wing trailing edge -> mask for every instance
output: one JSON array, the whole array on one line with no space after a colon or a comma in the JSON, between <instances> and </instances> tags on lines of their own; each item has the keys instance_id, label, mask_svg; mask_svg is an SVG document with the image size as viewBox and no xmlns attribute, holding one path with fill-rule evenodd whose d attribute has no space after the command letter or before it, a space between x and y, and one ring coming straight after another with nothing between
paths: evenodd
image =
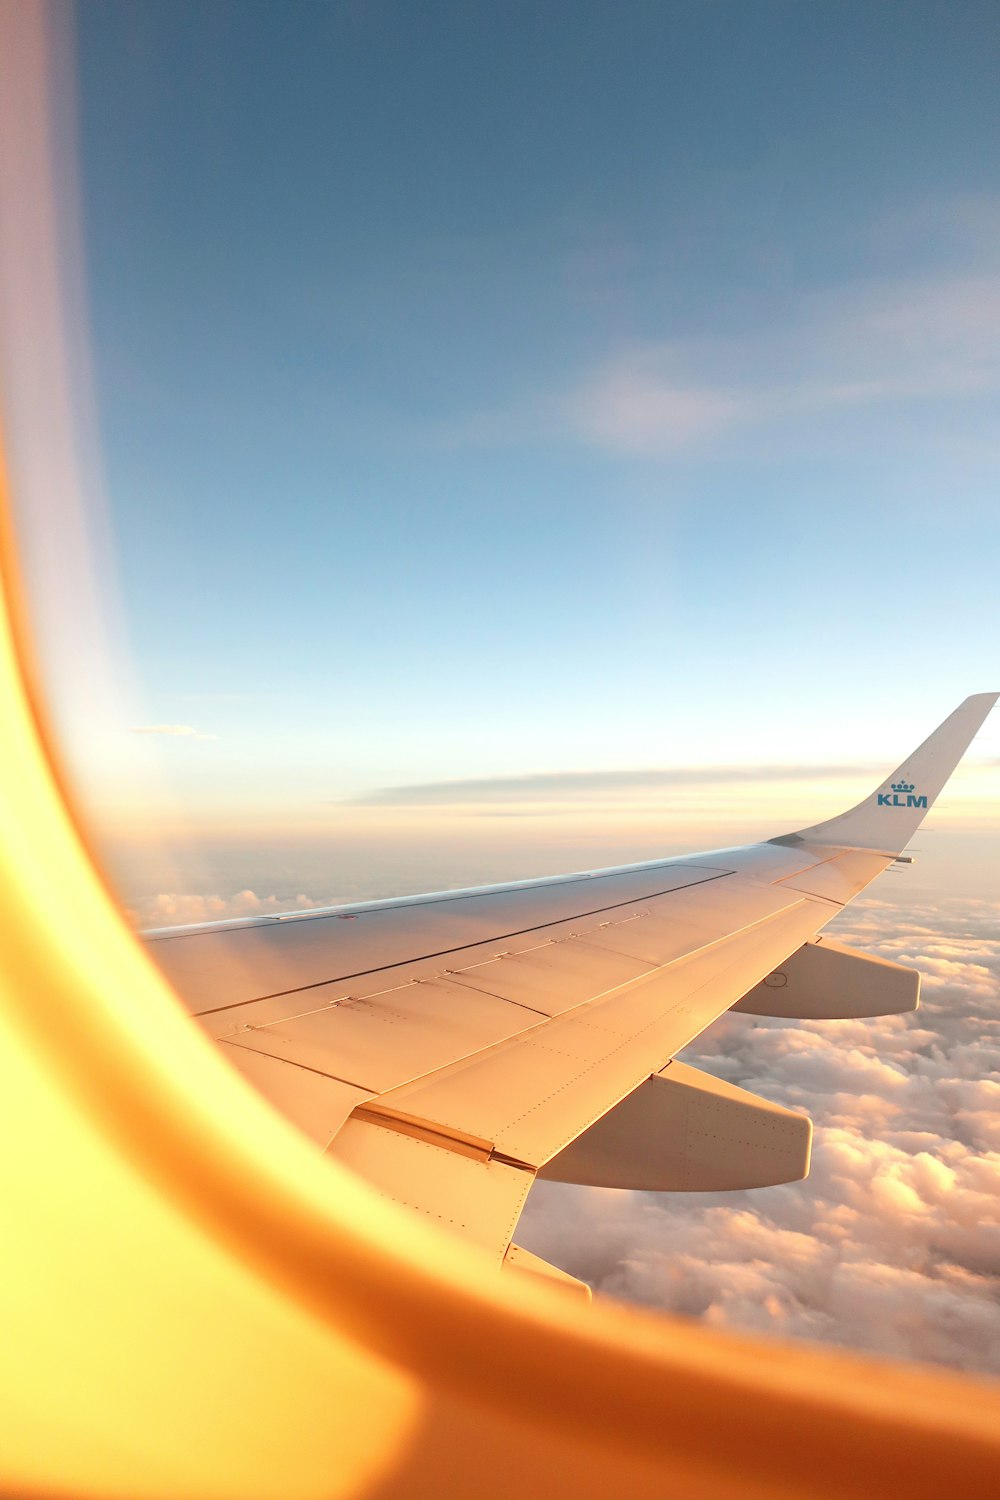
<instances>
[{"instance_id":1,"label":"wing trailing edge","mask_svg":"<svg viewBox=\"0 0 1000 1500\"><path fill-rule=\"evenodd\" d=\"M502 1262L502 1270L541 1279L545 1284L571 1294L587 1303L592 1300L592 1290L589 1284L573 1276L518 1245L511 1243Z\"/></svg>"}]
</instances>

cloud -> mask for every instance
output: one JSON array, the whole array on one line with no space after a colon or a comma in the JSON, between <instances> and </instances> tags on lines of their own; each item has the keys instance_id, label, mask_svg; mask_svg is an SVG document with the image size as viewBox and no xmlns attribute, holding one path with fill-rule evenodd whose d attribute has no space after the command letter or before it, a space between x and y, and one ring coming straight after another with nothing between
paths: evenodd
<instances>
[{"instance_id":1,"label":"cloud","mask_svg":"<svg viewBox=\"0 0 1000 1500\"><path fill-rule=\"evenodd\" d=\"M564 400L564 412L571 430L591 444L625 452L672 451L710 437L727 428L748 421L759 405L738 390L699 385L693 371L687 374L677 366L676 354L670 345L630 349L588 377L582 385Z\"/></svg>"},{"instance_id":2,"label":"cloud","mask_svg":"<svg viewBox=\"0 0 1000 1500\"><path fill-rule=\"evenodd\" d=\"M711 337L630 345L615 352L560 398L566 429L583 442L624 454L666 455L740 429L774 426L854 409L863 411L890 403L956 401L1000 391L1000 273L982 272L973 275L886 282L803 297L783 320L743 337Z\"/></svg>"},{"instance_id":3,"label":"cloud","mask_svg":"<svg viewBox=\"0 0 1000 1500\"><path fill-rule=\"evenodd\" d=\"M876 271L821 290L789 289L782 301L769 286L759 321L737 325L709 309L700 333L623 339L544 389L523 390L495 408L470 412L439 426L431 440L447 447L492 447L563 440L622 456L668 458L784 427L797 437L808 427L810 445L816 444L815 423L876 416L882 441L891 406L918 407L923 435L942 430L951 410L967 418L974 399L1000 393L1000 196L984 194L907 205L903 211L888 211L862 230L855 247L859 260ZM645 277L648 305L670 304L669 254L629 273ZM925 269L901 274L883 270L894 262L912 265L915 245L921 248ZM992 458L996 449L991 430L963 440L971 453L978 443Z\"/></svg>"},{"instance_id":4,"label":"cloud","mask_svg":"<svg viewBox=\"0 0 1000 1500\"><path fill-rule=\"evenodd\" d=\"M247 889L228 896L217 894L161 893L133 902L125 909L135 928L149 930L164 927L190 925L236 918L272 915L282 912L335 904L344 897L316 900L304 894L282 897L276 895L258 896L254 891Z\"/></svg>"},{"instance_id":5,"label":"cloud","mask_svg":"<svg viewBox=\"0 0 1000 1500\"><path fill-rule=\"evenodd\" d=\"M811 1176L805 1182L744 1193L660 1195L585 1189L543 1182L534 1189L518 1232L518 1242L589 1281L599 1292L703 1319L710 1324L825 1342L1000 1375L1000 1311L993 1282L1000 1255L1000 911L989 903L946 901L912 911L912 927L889 901L861 902L829 929L839 938L920 968L926 976L920 1012L869 1023L768 1021L728 1015L684 1053L685 1060L790 1107L808 1110L816 1126Z\"/></svg>"},{"instance_id":6,"label":"cloud","mask_svg":"<svg viewBox=\"0 0 1000 1500\"><path fill-rule=\"evenodd\" d=\"M452 805L489 802L571 801L595 798L629 799L639 791L671 790L692 785L732 784L850 778L862 775L881 776L885 767L848 765L809 766L705 767L692 768L546 772L516 776L477 778L379 788L351 801L351 805L375 806Z\"/></svg>"},{"instance_id":7,"label":"cloud","mask_svg":"<svg viewBox=\"0 0 1000 1500\"><path fill-rule=\"evenodd\" d=\"M205 733L189 725L177 724L160 724L162 725L133 726L131 732L136 734L191 738L202 740L214 740L219 737L214 734Z\"/></svg>"}]
</instances>

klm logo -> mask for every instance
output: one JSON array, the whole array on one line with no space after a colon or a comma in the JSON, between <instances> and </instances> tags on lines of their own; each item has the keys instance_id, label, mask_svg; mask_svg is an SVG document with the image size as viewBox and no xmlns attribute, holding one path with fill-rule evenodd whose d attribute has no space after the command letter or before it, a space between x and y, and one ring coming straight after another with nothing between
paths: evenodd
<instances>
[{"instance_id":1,"label":"klm logo","mask_svg":"<svg viewBox=\"0 0 1000 1500\"><path fill-rule=\"evenodd\" d=\"M928 809L928 800L926 795L914 795L914 785L902 781L892 785L891 793L877 793L877 806L882 807L903 807Z\"/></svg>"}]
</instances>

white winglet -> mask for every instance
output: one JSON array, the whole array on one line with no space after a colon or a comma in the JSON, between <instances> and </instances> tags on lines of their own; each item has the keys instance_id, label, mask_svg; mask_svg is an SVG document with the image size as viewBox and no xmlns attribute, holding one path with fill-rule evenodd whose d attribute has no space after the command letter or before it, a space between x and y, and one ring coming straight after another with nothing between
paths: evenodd
<instances>
[{"instance_id":1,"label":"white winglet","mask_svg":"<svg viewBox=\"0 0 1000 1500\"><path fill-rule=\"evenodd\" d=\"M967 697L942 723L870 796L844 814L771 842L786 844L808 842L900 852L906 845L943 788L1000 695L989 693Z\"/></svg>"}]
</instances>

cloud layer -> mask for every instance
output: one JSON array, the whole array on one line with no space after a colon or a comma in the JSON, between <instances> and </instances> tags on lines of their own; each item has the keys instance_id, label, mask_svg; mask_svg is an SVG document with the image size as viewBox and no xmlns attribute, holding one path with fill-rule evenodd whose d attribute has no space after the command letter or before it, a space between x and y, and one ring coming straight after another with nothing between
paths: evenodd
<instances>
[{"instance_id":1,"label":"cloud layer","mask_svg":"<svg viewBox=\"0 0 1000 1500\"><path fill-rule=\"evenodd\" d=\"M519 1227L518 1241L591 1283L598 1292L700 1318L709 1324L813 1340L1000 1375L1000 1311L995 1278L1000 1262L1000 1030L1000 910L990 903L947 901L903 914L886 901L868 900L846 914L830 930L842 939L919 968L924 976L922 1006L916 1014L870 1022L783 1022L728 1016L684 1054L685 1060L780 1103L808 1111L816 1125L812 1171L807 1182L743 1193L651 1195L538 1184Z\"/></svg>"},{"instance_id":2,"label":"cloud layer","mask_svg":"<svg viewBox=\"0 0 1000 1500\"><path fill-rule=\"evenodd\" d=\"M672 790L694 785L734 784L850 778L862 775L880 776L885 769L880 766L837 765L729 767L657 768L596 771L562 771L503 777L474 778L380 788L353 800L352 806L412 806L477 804L487 802L563 801L630 798L640 791Z\"/></svg>"},{"instance_id":3,"label":"cloud layer","mask_svg":"<svg viewBox=\"0 0 1000 1500\"><path fill-rule=\"evenodd\" d=\"M127 914L137 928L143 931L163 927L189 925L230 919L270 915L287 911L336 904L336 899L315 900L304 894L282 898L275 895L259 896L252 890L248 889L230 895L183 893L172 892L162 893L137 901L126 907Z\"/></svg>"}]
</instances>

